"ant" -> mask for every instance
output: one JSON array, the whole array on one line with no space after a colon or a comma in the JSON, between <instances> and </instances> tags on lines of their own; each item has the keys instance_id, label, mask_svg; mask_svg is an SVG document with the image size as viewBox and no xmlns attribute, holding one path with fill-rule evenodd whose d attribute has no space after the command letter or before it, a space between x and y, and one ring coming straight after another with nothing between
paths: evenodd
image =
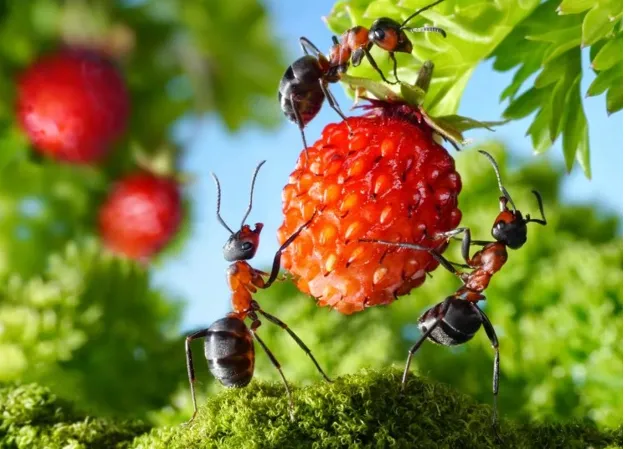
<instances>
[{"instance_id":1,"label":"ant","mask_svg":"<svg viewBox=\"0 0 625 449\"><path fill-rule=\"evenodd\" d=\"M472 338L482 325L495 352L493 372L493 427L497 422L497 398L499 386L500 367L499 344L497 335L488 317L477 305L479 301L487 299L482 293L488 286L493 275L502 269L508 258L507 249L520 249L527 241L527 223L547 224L544 212L542 197L537 190L531 191L536 197L542 219L531 218L529 214L524 217L514 204L509 194L502 184L498 165L489 153L479 150L489 160L495 171L499 189L502 195L499 199L500 211L495 220L491 233L495 241L472 240L469 228L461 227L451 231L438 233L434 238L451 238L459 234L463 234L461 251L465 264L457 264L450 261L433 249L414 244L374 240L360 240L396 247L427 251L446 269L458 277L464 283L457 291L429 309L419 318L418 322L422 335L410 349L402 378L402 392L405 387L408 373L413 356L426 339L445 346L464 344ZM471 258L469 254L470 245L483 246ZM468 272L458 271L453 265L472 270ZM507 208L509 203L513 209Z\"/></svg>"},{"instance_id":2,"label":"ant","mask_svg":"<svg viewBox=\"0 0 625 449\"><path fill-rule=\"evenodd\" d=\"M381 77L383 81L389 84L396 84L400 82L397 73L397 62L394 52L411 53L413 48L412 42L407 38L406 31L415 32L437 32L446 38L446 32L441 28L430 26L407 28L406 24L416 16L440 3L445 0L439 0L418 10L401 23L390 18L384 17L375 20L370 29L358 25L347 30L340 37L340 42L336 36L332 36L333 45L330 50L329 55L330 65L338 67L339 72L343 73L347 70L350 60L354 67L359 66L364 56ZM373 44L388 52L393 64L393 71L396 81L392 82L388 81L370 53Z\"/></svg>"},{"instance_id":3,"label":"ant","mask_svg":"<svg viewBox=\"0 0 625 449\"><path fill-rule=\"evenodd\" d=\"M188 374L194 411L189 423L194 419L197 413L197 406L195 392L195 373L190 345L193 340L205 338L205 354L209 369L215 378L226 387L244 387L251 381L254 371L255 354L253 340L256 339L280 374L288 396L291 419L293 419L293 401L290 389L278 361L256 332L261 323L258 314L285 330L311 359L326 381L331 382L306 345L284 322L262 309L252 296L259 288L264 289L269 288L278 277L282 253L315 218L316 213L282 244L275 254L270 274L252 268L247 261L253 258L258 248L260 233L263 227L263 223L256 223L254 230L244 223L251 211L255 181L258 173L265 161L261 161L255 169L251 183L249 204L238 231L234 232L225 222L220 215L221 191L219 180L216 175L212 173L217 189L217 220L231 234L223 248L223 254L226 261L233 262L227 270L227 280L232 293L232 312L225 317L214 322L210 327L196 332L186 337L185 346ZM244 321L247 317L252 321L249 329ZM266 281L262 276L269 276Z\"/></svg>"},{"instance_id":4,"label":"ant","mask_svg":"<svg viewBox=\"0 0 625 449\"><path fill-rule=\"evenodd\" d=\"M326 56L307 38L300 37L300 46L305 54L288 67L280 82L278 96L281 108L285 116L291 121L298 125L307 156L307 144L304 132L305 127L319 112L325 99L344 121L348 120L341 110L335 98L328 87L328 83L337 83L340 79L339 67L332 65Z\"/></svg>"}]
</instances>

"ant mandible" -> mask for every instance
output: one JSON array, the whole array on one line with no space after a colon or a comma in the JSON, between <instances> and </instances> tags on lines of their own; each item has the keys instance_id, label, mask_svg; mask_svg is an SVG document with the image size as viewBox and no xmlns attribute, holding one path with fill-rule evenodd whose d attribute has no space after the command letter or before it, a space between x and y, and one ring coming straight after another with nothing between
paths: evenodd
<instances>
[{"instance_id":1,"label":"ant mandible","mask_svg":"<svg viewBox=\"0 0 625 449\"><path fill-rule=\"evenodd\" d=\"M291 418L293 419L293 401L290 389L278 361L256 332L261 323L258 314L285 330L307 354L326 381L331 382L303 341L282 321L262 309L252 296L259 288L264 289L269 288L278 277L282 253L315 218L316 213L282 244L274 256L271 273L267 274L250 266L247 261L253 258L258 248L260 233L263 227L263 223L256 223L254 230L244 223L251 211L255 181L258 173L265 160L256 167L252 178L249 203L239 231L235 232L227 225L220 215L221 190L218 178L212 173L217 189L217 220L231 234L223 248L223 254L226 261L233 262L227 270L227 280L232 293L232 312L225 317L216 321L209 327L194 333L186 337L185 346L188 374L194 410L190 423L198 413L195 392L195 373L190 345L193 340L205 338L205 354L211 374L225 387L244 387L251 381L254 371L255 354L253 340L256 339L280 374L288 396ZM247 317L252 321L249 329L244 321ZM268 275L267 281L262 278Z\"/></svg>"},{"instance_id":2,"label":"ant mandible","mask_svg":"<svg viewBox=\"0 0 625 449\"><path fill-rule=\"evenodd\" d=\"M325 99L344 121L346 117L342 112L335 98L329 89L327 84L338 82L340 78L339 67L333 66L321 51L307 38L301 36L300 44L305 55L298 59L288 67L280 82L278 96L281 108L285 116L291 121L298 125L306 153L308 147L304 132L305 127L319 112Z\"/></svg>"},{"instance_id":3,"label":"ant mandible","mask_svg":"<svg viewBox=\"0 0 625 449\"><path fill-rule=\"evenodd\" d=\"M507 249L520 249L527 241L527 223L547 224L544 212L542 197L537 190L532 191L536 198L542 219L531 218L529 214L524 218L521 212L516 208L512 199L502 183L498 166L493 157L487 151L478 151L486 156L494 168L500 192L500 211L495 220L491 233L495 241L472 240L469 228L463 227L451 231L434 234L433 239L450 238L463 233L461 251L465 264L457 264L450 261L433 249L414 244L374 240L361 240L391 246L416 250L427 251L446 269L458 277L464 283L457 291L427 311L419 318L418 322L422 335L410 349L402 378L402 391L405 387L408 373L413 356L426 339L438 344L449 346L463 344L471 339L482 325L495 352L493 372L493 426L497 421L497 398L499 386L499 366L500 362L498 337L488 317L477 305L479 301L487 299L482 293L488 286L492 277L505 266L508 256ZM469 253L470 245L483 246L471 258ZM458 271L453 265L472 270L468 272ZM513 209L507 208L509 203Z\"/></svg>"},{"instance_id":4,"label":"ant mandible","mask_svg":"<svg viewBox=\"0 0 625 449\"><path fill-rule=\"evenodd\" d=\"M406 24L416 16L440 3L445 0L439 0L416 11L401 23L386 17L380 18L374 21L370 29L362 26L356 26L349 29L340 36L340 40L333 36L333 45L330 50L329 55L330 66L337 67L340 73L344 73L347 69L351 58L351 64L355 67L359 65L365 56L371 65L386 83L393 84L398 83L396 52L411 54L413 47L412 42L407 38L406 31L415 32L437 32L446 38L446 32L441 28L430 26L407 28ZM370 53L373 44L388 52L393 64L393 71L396 81L392 82L388 81Z\"/></svg>"}]
</instances>

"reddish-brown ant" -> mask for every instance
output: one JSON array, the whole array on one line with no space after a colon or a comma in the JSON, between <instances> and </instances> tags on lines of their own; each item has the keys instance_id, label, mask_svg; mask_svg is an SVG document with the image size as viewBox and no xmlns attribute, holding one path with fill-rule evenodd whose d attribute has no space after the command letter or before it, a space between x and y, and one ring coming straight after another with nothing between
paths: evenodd
<instances>
[{"instance_id":1,"label":"reddish-brown ant","mask_svg":"<svg viewBox=\"0 0 625 449\"><path fill-rule=\"evenodd\" d=\"M244 387L251 381L254 371L255 354L253 340L256 339L278 371L283 381L289 401L290 413L293 418L293 402L290 389L278 361L257 333L261 323L258 314L285 330L307 354L312 360L317 369L327 381L331 382L303 341L280 319L264 311L251 295L259 289L269 288L278 277L282 253L315 218L316 213L291 236L282 245L275 254L270 275L254 268L246 261L253 258L256 253L263 224L257 222L253 230L244 223L251 211L255 181L259 170L266 161L262 161L256 168L252 178L249 203L239 231L235 232L227 225L220 215L221 190L218 178L213 174L217 190L217 220L231 234L223 248L224 259L234 263L227 269L227 280L232 293L232 312L225 317L216 321L209 327L186 337L185 346L188 373L194 410L190 423L198 413L194 386L195 373L190 345L193 340L205 338L205 354L210 372L226 387ZM244 321L247 317L252 321L248 329ZM262 276L269 276L266 281Z\"/></svg>"},{"instance_id":2,"label":"reddish-brown ant","mask_svg":"<svg viewBox=\"0 0 625 449\"><path fill-rule=\"evenodd\" d=\"M298 124L305 150L308 148L304 132L305 127L319 112L326 98L331 107L346 121L346 118L328 87L328 83L336 83L341 78L337 67L333 66L318 48L307 38L301 37L300 42L301 48L305 54L288 67L280 82L278 96L283 113L291 121Z\"/></svg>"},{"instance_id":3,"label":"reddish-brown ant","mask_svg":"<svg viewBox=\"0 0 625 449\"><path fill-rule=\"evenodd\" d=\"M362 26L356 26L349 29L340 36L340 40L333 36L333 45L330 50L328 59L332 67L338 67L338 72L345 72L349 66L350 60L353 66L359 66L364 56L385 82L392 84L398 83L396 52L405 53L411 53L413 48L412 42L408 38L405 32L437 32L446 38L446 32L441 28L430 26L411 28L406 27L407 23L421 13L435 6L445 0L439 0L418 10L400 23L390 18L385 17L375 20L370 29ZM393 71L396 81L392 83L387 80L370 53L373 44L388 52L393 64Z\"/></svg>"},{"instance_id":4,"label":"reddish-brown ant","mask_svg":"<svg viewBox=\"0 0 625 449\"><path fill-rule=\"evenodd\" d=\"M492 277L502 269L508 258L507 248L517 249L522 247L527 239L527 224L531 222L546 225L542 198L539 192L534 191L542 219L531 218L529 214L524 218L522 214L515 206L509 194L502 184L498 166L495 160L489 153L480 150L489 160L495 171L499 188L502 195L499 199L500 209L491 231L495 242L472 240L470 230L465 227L434 235L433 239L450 238L463 233L461 253L466 264L455 264L433 249L414 244L374 240L361 240L397 247L429 252L443 267L457 276L464 283L457 291L438 304L426 311L418 320L422 335L410 349L402 378L402 391L405 387L412 357L426 339L438 344L449 346L462 344L472 339L476 332L483 326L495 352L493 375L493 425L497 422L497 399L499 384L499 342L494 329L486 314L477 306L478 302L486 299L482 292L487 288ZM483 246L470 258L470 245ZM453 265L472 270L468 272L458 271ZM507 208L510 203L512 209Z\"/></svg>"}]
</instances>

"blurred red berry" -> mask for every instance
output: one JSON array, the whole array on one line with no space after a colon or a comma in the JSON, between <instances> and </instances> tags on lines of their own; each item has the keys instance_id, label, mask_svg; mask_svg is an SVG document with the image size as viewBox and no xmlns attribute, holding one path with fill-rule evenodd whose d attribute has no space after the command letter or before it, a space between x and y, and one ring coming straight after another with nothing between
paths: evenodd
<instances>
[{"instance_id":1,"label":"blurred red berry","mask_svg":"<svg viewBox=\"0 0 625 449\"><path fill-rule=\"evenodd\" d=\"M106 247L115 252L137 260L147 260L169 243L179 228L182 216L180 191L177 182L171 178L158 176L145 172L140 172L128 176L118 181L101 207L99 215L99 226L101 237Z\"/></svg>"},{"instance_id":2,"label":"blurred red berry","mask_svg":"<svg viewBox=\"0 0 625 449\"><path fill-rule=\"evenodd\" d=\"M89 50L68 49L41 58L32 65L20 76L18 84L17 113L20 124L37 150L57 160L73 163L90 163L98 161L108 152L111 143L123 133L127 125L129 110L129 99L124 81L113 63L104 56Z\"/></svg>"},{"instance_id":3,"label":"blurred red berry","mask_svg":"<svg viewBox=\"0 0 625 449\"><path fill-rule=\"evenodd\" d=\"M284 221L278 232L278 240L282 243L318 209L320 213L311 225L286 250L282 259L284 268L297 277L300 290L317 298L320 306L329 306L345 314L350 314L371 306L389 303L424 283L426 274L438 265L428 252L391 248L373 243L359 242L359 239L377 239L415 243L444 250L444 240L433 241L427 236L456 228L462 216L456 204L461 187L461 180L453 159L444 148L433 140L432 130L423 122L420 113L409 106L376 102L366 116L348 118L351 133L345 123L327 125L321 137L308 151L308 159L302 152L296 167L283 191L283 207Z\"/></svg>"}]
</instances>

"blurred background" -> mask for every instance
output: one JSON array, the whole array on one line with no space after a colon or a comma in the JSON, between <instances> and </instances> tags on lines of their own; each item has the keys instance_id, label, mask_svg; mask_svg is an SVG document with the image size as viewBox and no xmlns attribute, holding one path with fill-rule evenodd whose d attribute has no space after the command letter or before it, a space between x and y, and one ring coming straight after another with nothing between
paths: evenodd
<instances>
[{"instance_id":1,"label":"blurred background","mask_svg":"<svg viewBox=\"0 0 625 449\"><path fill-rule=\"evenodd\" d=\"M332 33L321 18L331 13L334 1L299 2L243 0L234 3L203 0L48 1L0 1L0 170L0 382L40 381L94 414L146 417L158 423L179 423L191 414L183 347L183 336L214 321L231 309L221 248L229 235L215 220L216 192L209 172L219 175L222 189L222 215L232 228L241 220L247 204L251 173L260 160L268 160L258 176L253 209L247 223L265 223L254 267L267 268L278 246L275 234L281 222L281 191L302 148L298 127L283 118L277 99L277 85L287 66L301 54L297 38L305 36L327 51ZM503 415L528 419L586 418L612 427L622 422L622 122L622 111L607 115L604 95L583 99L590 135L592 180L577 166L567 175L559 137L547 153L533 154L532 140L525 135L533 117L514 120L493 132L477 130L465 134L476 144L455 155L464 184L460 199L464 225L471 227L475 238L486 239L497 210L497 191L490 166L474 151L476 145L493 153L501 166L505 184L522 210L534 211L533 189L539 189L546 200L547 228L530 228L527 246L512 254L504 270L491 282L485 307L500 337L502 354L501 407ZM64 164L34 152L15 115L17 75L63 41L72 44L96 43L118 62L129 89L131 116L127 131L102 164ZM408 346L419 336L414 322L424 310L458 288L455 278L439 270L419 288L387 308L374 308L349 317L318 307L287 281L257 295L264 308L287 322L309 345L325 370L335 376L365 367L402 366ZM99 212L114 182L136 168L135 148L155 159L164 149L191 180L184 184L183 225L163 251L147 260L136 261L102 248L98 225ZM483 402L491 402L492 351L484 334L464 347L451 349L425 345L414 360L414 371L453 385ZM477 64L462 95L457 113L481 120L500 120L507 105L498 98L513 80L515 71L495 71L492 59ZM288 380L301 384L317 380L317 373L307 359L281 331L265 323L260 332L283 366ZM195 353L202 396L220 391L206 370L200 342ZM327 105L305 131L311 143L325 125L338 119ZM591 49L582 50L582 93L595 77L590 65ZM278 380L267 360L259 355L257 377ZM331 87L345 112L353 103L339 86ZM364 11L369 1L339 2ZM447 254L460 255L453 245ZM535 74L523 84L531 87Z\"/></svg>"}]
</instances>

